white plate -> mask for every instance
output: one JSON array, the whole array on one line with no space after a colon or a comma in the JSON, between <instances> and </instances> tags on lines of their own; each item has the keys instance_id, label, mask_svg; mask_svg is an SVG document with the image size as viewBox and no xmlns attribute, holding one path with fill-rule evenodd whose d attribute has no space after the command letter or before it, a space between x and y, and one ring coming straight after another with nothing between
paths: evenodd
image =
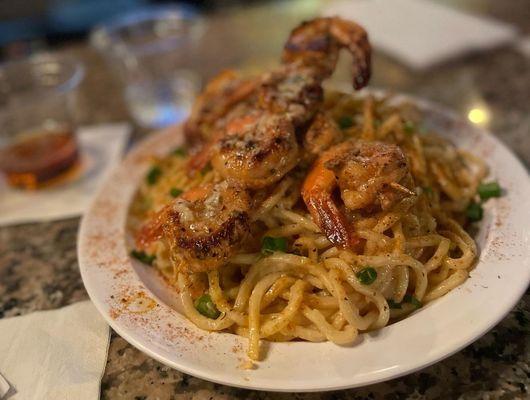
<instances>
[{"instance_id":1,"label":"white plate","mask_svg":"<svg viewBox=\"0 0 530 400\"><path fill-rule=\"evenodd\" d=\"M481 250L480 261L464 284L406 319L373 333L360 335L360 339L352 346L342 347L329 343L266 343L266 357L255 370L242 370L247 343L245 339L226 333L207 333L197 328L181 314L175 292L165 284L155 271L131 259L126 244L128 240L125 226L129 204L140 180L144 178L152 154L163 155L182 142L182 136L179 127L150 137L135 148L102 187L82 221L79 235L78 252L82 278L92 301L111 326L124 338L137 348L169 366L197 377L224 384L246 388L277 391L320 391L362 386L401 376L432 364L454 353L478 338L500 321L514 306L523 294L530 280L530 187L528 174L521 164L495 137L471 125L461 118L427 102L414 100L424 112L427 123L462 147L485 159L506 193L502 198L488 201L477 240Z\"/></svg>"}]
</instances>

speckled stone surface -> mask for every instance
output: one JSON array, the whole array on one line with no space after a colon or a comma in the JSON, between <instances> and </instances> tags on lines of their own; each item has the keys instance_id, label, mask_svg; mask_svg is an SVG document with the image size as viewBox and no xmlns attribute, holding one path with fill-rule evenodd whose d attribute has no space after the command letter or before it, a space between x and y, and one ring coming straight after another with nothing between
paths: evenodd
<instances>
[{"instance_id":1,"label":"speckled stone surface","mask_svg":"<svg viewBox=\"0 0 530 400\"><path fill-rule=\"evenodd\" d=\"M328 400L351 399L530 399L530 292L527 293L514 310L495 328L473 344L449 358L423 370L398 379L363 388L328 393L286 394L249 391L210 383L172 370L138 351L117 335L112 335L108 361L101 387L101 399L192 399L196 400L231 399L324 399ZM490 116L489 128L502 140L530 167L530 61L512 47L466 57L422 73L415 73L376 53L373 86L389 88L419 95L444 104L464 115L472 108L478 106L487 110ZM58 308L87 298L79 273L76 258L76 238L79 220L75 218L61 221L0 228L0 319L40 310ZM319 2L294 1L284 2L278 7L269 4L247 9L235 9L211 16L210 27L202 44L197 70L206 79L222 67L237 66L253 69L274 64L287 31L301 19L314 15L318 10ZM91 123L122 120L128 118L119 87L96 54L86 44L76 44L60 50L82 59L86 63L87 75L82 90L81 123ZM492 0L467 0L450 2L476 13L488 15L514 23L522 33L530 34L530 5L527 0L514 0L503 2ZM340 64L336 79L343 80L347 75L347 65ZM135 140L144 134L137 128Z\"/></svg>"}]
</instances>

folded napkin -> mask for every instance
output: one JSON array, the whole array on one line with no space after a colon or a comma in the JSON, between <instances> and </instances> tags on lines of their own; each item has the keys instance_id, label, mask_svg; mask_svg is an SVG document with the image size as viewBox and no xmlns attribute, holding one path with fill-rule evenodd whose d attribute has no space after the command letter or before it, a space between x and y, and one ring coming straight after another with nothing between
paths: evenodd
<instances>
[{"instance_id":1,"label":"folded napkin","mask_svg":"<svg viewBox=\"0 0 530 400\"><path fill-rule=\"evenodd\" d=\"M89 300L56 310L36 312L24 316L0 319L0 399L19 400L90 400L99 400L100 382L105 368L109 341L109 327Z\"/></svg>"},{"instance_id":2,"label":"folded napkin","mask_svg":"<svg viewBox=\"0 0 530 400\"><path fill-rule=\"evenodd\" d=\"M120 160L128 138L130 126L124 123L118 124L109 124L87 127L81 127L78 132L78 137L82 161L78 178L70 182L66 182L55 187L33 191L28 191L11 188L5 183L0 174L0 226L19 223L44 221L65 218L80 215L88 205L92 195L100 183Z\"/></svg>"},{"instance_id":3,"label":"folded napkin","mask_svg":"<svg viewBox=\"0 0 530 400\"><path fill-rule=\"evenodd\" d=\"M468 52L490 48L513 41L517 36L515 28L510 25L482 17L470 15L444 5L425 0L344 0L330 2L323 8L323 14L330 16L335 15L354 20L363 25L368 32L371 42L380 50L394 57L411 68L422 69Z\"/></svg>"}]
</instances>

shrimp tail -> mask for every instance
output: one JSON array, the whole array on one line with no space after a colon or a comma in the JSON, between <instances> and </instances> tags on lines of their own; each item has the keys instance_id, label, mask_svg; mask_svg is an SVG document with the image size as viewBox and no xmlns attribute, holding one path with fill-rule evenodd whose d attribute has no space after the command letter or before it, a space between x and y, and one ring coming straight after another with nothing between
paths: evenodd
<instances>
[{"instance_id":1,"label":"shrimp tail","mask_svg":"<svg viewBox=\"0 0 530 400\"><path fill-rule=\"evenodd\" d=\"M354 88L358 90L367 85L371 75L371 48L366 31L359 24L336 17L320 18L303 22L293 30L285 45L282 57L284 63L293 63L297 62L318 68L321 73L321 78L328 78L334 70L338 59L340 49L345 48L353 55L354 59L352 75Z\"/></svg>"},{"instance_id":2,"label":"shrimp tail","mask_svg":"<svg viewBox=\"0 0 530 400\"><path fill-rule=\"evenodd\" d=\"M302 189L302 197L314 221L333 244L342 248L348 248L358 251L363 243L363 240L355 233L345 217L333 199L333 191L336 187L337 183L334 173L325 167L324 162L321 158L316 164L309 174L304 182Z\"/></svg>"},{"instance_id":3,"label":"shrimp tail","mask_svg":"<svg viewBox=\"0 0 530 400\"><path fill-rule=\"evenodd\" d=\"M344 248L347 247L350 240L346 222L334 202L329 198L317 197L314 197L307 199L306 204L312 216L319 227L323 230L327 237L333 244Z\"/></svg>"}]
</instances>

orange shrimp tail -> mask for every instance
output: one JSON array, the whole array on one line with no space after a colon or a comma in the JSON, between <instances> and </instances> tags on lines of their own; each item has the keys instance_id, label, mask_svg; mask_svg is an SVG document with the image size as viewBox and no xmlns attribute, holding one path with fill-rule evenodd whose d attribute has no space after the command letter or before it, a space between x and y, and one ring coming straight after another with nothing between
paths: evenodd
<instances>
[{"instance_id":1,"label":"orange shrimp tail","mask_svg":"<svg viewBox=\"0 0 530 400\"><path fill-rule=\"evenodd\" d=\"M144 224L141 227L135 236L135 242L137 249L141 250L145 250L154 242L162 238L163 232L163 222L165 221L166 211L166 207L157 213Z\"/></svg>"},{"instance_id":2,"label":"orange shrimp tail","mask_svg":"<svg viewBox=\"0 0 530 400\"><path fill-rule=\"evenodd\" d=\"M310 212L313 219L326 235L329 240L335 245L345 248L349 247L350 239L350 235L346 224L340 212L334 202L328 198L318 198L313 197L306 200L306 204Z\"/></svg>"},{"instance_id":3,"label":"orange shrimp tail","mask_svg":"<svg viewBox=\"0 0 530 400\"><path fill-rule=\"evenodd\" d=\"M302 187L302 197L311 215L314 222L320 227L331 243L344 249L348 248L358 252L362 247L364 242L352 229L345 216L339 209L332 197L332 193L336 186L336 179L333 172L325 167L323 159L319 159L306 178Z\"/></svg>"},{"instance_id":4,"label":"orange shrimp tail","mask_svg":"<svg viewBox=\"0 0 530 400\"><path fill-rule=\"evenodd\" d=\"M318 18L303 22L292 31L285 45L282 57L284 63L300 62L304 64L320 68L323 78L329 77L335 68L341 47L345 48L353 55L354 59L352 75L354 88L358 90L367 85L371 75L371 48L366 31L359 25L353 22L336 17L329 18Z\"/></svg>"}]
</instances>

